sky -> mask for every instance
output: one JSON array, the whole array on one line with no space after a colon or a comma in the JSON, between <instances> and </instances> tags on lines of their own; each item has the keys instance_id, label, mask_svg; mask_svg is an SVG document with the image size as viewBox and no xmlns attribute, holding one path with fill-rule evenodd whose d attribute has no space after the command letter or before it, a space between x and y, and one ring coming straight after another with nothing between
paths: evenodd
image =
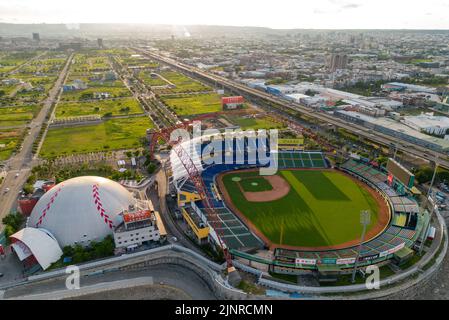
<instances>
[{"instance_id":1,"label":"sky","mask_svg":"<svg viewBox=\"0 0 449 320\"><path fill-rule=\"evenodd\" d=\"M295 28L328 29L449 29L449 0L428 0L424 1L410 0L119 0L0 0L0 22L19 23L143 23L154 24L255 26L283 29Z\"/></svg>"}]
</instances>

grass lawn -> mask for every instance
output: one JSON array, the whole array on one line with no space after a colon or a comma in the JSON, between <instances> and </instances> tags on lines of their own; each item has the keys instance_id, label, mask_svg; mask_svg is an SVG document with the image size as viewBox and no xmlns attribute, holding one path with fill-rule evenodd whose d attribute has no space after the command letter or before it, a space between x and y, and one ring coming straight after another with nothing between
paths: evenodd
<instances>
[{"instance_id":1,"label":"grass lawn","mask_svg":"<svg viewBox=\"0 0 449 320\"><path fill-rule=\"evenodd\" d=\"M140 74L143 76L141 76L145 84L151 86L161 86L168 85L168 83L164 80L158 76L151 76L151 72L145 72Z\"/></svg>"},{"instance_id":2,"label":"grass lawn","mask_svg":"<svg viewBox=\"0 0 449 320\"><path fill-rule=\"evenodd\" d=\"M90 115L98 115L102 116L110 112L113 116L120 115L142 114L143 111L138 101L133 98L122 98L124 99L105 100L81 102L63 102L58 105L56 111L56 117L59 118L72 117Z\"/></svg>"},{"instance_id":3,"label":"grass lawn","mask_svg":"<svg viewBox=\"0 0 449 320\"><path fill-rule=\"evenodd\" d=\"M15 149L19 141L22 134L23 130L19 129L8 129L4 130L0 130L0 161L5 160L7 160Z\"/></svg>"},{"instance_id":4,"label":"grass lawn","mask_svg":"<svg viewBox=\"0 0 449 320\"><path fill-rule=\"evenodd\" d=\"M16 126L20 126L25 124L32 120L35 115L41 108L37 105L34 106L28 105L25 106L0 108L0 127Z\"/></svg>"},{"instance_id":5,"label":"grass lawn","mask_svg":"<svg viewBox=\"0 0 449 320\"><path fill-rule=\"evenodd\" d=\"M180 73L173 71L165 71L160 73L162 77L163 77L172 83L176 86L175 88L165 89L157 92L161 94L166 93L176 93L193 92L210 91L211 89L210 87L206 86L199 82Z\"/></svg>"},{"instance_id":6,"label":"grass lawn","mask_svg":"<svg viewBox=\"0 0 449 320\"><path fill-rule=\"evenodd\" d=\"M217 112L222 110L220 96L214 93L209 94L187 95L173 96L169 96L161 97L162 101L171 109L178 115L186 115L184 116Z\"/></svg>"},{"instance_id":7,"label":"grass lawn","mask_svg":"<svg viewBox=\"0 0 449 320\"><path fill-rule=\"evenodd\" d=\"M283 125L272 121L270 119L262 117L260 118L248 118L244 117L228 116L226 117L234 124L238 126L243 130L254 129L254 130L263 129L280 129L284 127Z\"/></svg>"},{"instance_id":8,"label":"grass lawn","mask_svg":"<svg viewBox=\"0 0 449 320\"><path fill-rule=\"evenodd\" d=\"M154 127L147 117L134 117L136 118L114 119L108 120L100 124L94 125L74 127L49 129L40 153L40 157L48 158L73 154L82 153L135 148L140 146L139 139L145 137L146 129Z\"/></svg>"},{"instance_id":9,"label":"grass lawn","mask_svg":"<svg viewBox=\"0 0 449 320\"><path fill-rule=\"evenodd\" d=\"M359 238L362 230L360 223L360 210L370 210L372 214L370 227L374 226L377 221L378 204L369 192L341 173L334 171L283 170L277 173L289 182L291 189L288 195L278 200L264 203L247 201L236 185L237 182L232 180L233 177L239 177L243 179L247 177L258 177L258 172L245 172L229 174L224 177L223 182L235 206L271 241L276 244L310 247L317 247L341 244Z\"/></svg>"},{"instance_id":10,"label":"grass lawn","mask_svg":"<svg viewBox=\"0 0 449 320\"><path fill-rule=\"evenodd\" d=\"M129 97L133 94L125 87L109 87L96 87L88 88L84 90L80 90L66 91L61 95L61 101L73 101L93 99L94 93L109 93L113 99L114 98Z\"/></svg>"},{"instance_id":11,"label":"grass lawn","mask_svg":"<svg viewBox=\"0 0 449 320\"><path fill-rule=\"evenodd\" d=\"M247 177L249 178L245 178L240 181L240 186L242 187L245 192L255 192L268 191L272 190L272 187L268 180L262 177Z\"/></svg>"}]
</instances>

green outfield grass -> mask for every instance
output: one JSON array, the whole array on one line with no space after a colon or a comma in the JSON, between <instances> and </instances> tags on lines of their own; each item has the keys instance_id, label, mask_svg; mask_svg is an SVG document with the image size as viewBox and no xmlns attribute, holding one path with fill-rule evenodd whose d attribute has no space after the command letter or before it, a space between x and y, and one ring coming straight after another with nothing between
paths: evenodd
<instances>
[{"instance_id":1,"label":"green outfield grass","mask_svg":"<svg viewBox=\"0 0 449 320\"><path fill-rule=\"evenodd\" d=\"M140 139L145 137L146 129L154 127L147 117L132 117L134 118L114 119L108 120L100 124L95 125L61 128L54 128L49 130L43 144L40 154L41 157L48 158L73 154L82 153L135 148L141 146Z\"/></svg>"},{"instance_id":2,"label":"green outfield grass","mask_svg":"<svg viewBox=\"0 0 449 320\"><path fill-rule=\"evenodd\" d=\"M236 184L241 182L233 181L232 178L239 177L244 181L249 177L258 178L258 172L240 172L224 175L223 182L235 206L273 243L287 245L307 247L318 247L342 244L359 238L362 230L360 223L360 210L371 210L371 222L368 229L376 224L379 205L369 192L341 173L334 171L302 170L283 170L277 173L289 182L291 189L287 196L275 201L261 203L247 201Z\"/></svg>"},{"instance_id":3,"label":"green outfield grass","mask_svg":"<svg viewBox=\"0 0 449 320\"><path fill-rule=\"evenodd\" d=\"M256 192L267 191L272 190L272 187L268 180L262 177L247 177L249 178L245 178L240 181L240 185L245 192Z\"/></svg>"}]
</instances>

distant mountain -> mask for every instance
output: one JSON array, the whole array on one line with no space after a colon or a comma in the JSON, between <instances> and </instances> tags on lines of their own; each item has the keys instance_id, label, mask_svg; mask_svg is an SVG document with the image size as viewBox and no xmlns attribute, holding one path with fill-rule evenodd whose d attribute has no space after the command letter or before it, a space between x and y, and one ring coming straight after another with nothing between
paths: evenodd
<instances>
[{"instance_id":1,"label":"distant mountain","mask_svg":"<svg viewBox=\"0 0 449 320\"><path fill-rule=\"evenodd\" d=\"M121 37L126 36L135 38L156 37L171 37L172 35L182 37L188 35L193 37L228 36L236 37L240 35L263 34L268 34L276 31L268 28L248 27L210 26L184 26L162 25L138 24L18 24L0 23L0 36L17 37L30 37L32 32L40 32L41 38L64 37L92 37L96 36L111 37Z\"/></svg>"},{"instance_id":2,"label":"distant mountain","mask_svg":"<svg viewBox=\"0 0 449 320\"><path fill-rule=\"evenodd\" d=\"M174 36L180 38L190 36L195 38L222 37L229 37L234 38L252 36L284 36L299 33L303 33L342 32L346 33L355 32L365 32L369 33L388 32L427 33L445 33L449 32L448 30L357 30L315 30L295 29L287 30L273 29L261 27L216 26L196 25L183 26L167 25L135 24L31 24L18 24L0 23L0 36L13 37L30 37L32 32L36 32L40 33L41 38L68 37L77 37L132 38L136 38L169 37Z\"/></svg>"}]
</instances>

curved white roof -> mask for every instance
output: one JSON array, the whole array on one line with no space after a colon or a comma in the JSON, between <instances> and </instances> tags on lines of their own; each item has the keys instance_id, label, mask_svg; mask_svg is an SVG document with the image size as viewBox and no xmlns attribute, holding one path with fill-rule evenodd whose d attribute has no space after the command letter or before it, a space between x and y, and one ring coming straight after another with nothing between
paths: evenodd
<instances>
[{"instance_id":1,"label":"curved white roof","mask_svg":"<svg viewBox=\"0 0 449 320\"><path fill-rule=\"evenodd\" d=\"M190 157L196 168L200 174L204 169L201 160L207 160L202 158L201 146L203 142L206 142L217 137L225 139L229 136L234 138L233 143L235 143L236 139L243 139L244 135L243 132L236 131L225 134L223 133L218 133L214 134L204 135L200 137L195 137L178 145L174 146L170 153L170 161L172 169L174 182L181 179L187 178L187 172L178 155L175 148L183 147L184 151L190 154ZM233 149L232 145L227 147L231 150L223 150L223 152L228 152ZM205 156L207 156L207 152L205 152ZM218 149L213 151L218 152Z\"/></svg>"},{"instance_id":2,"label":"curved white roof","mask_svg":"<svg viewBox=\"0 0 449 320\"><path fill-rule=\"evenodd\" d=\"M62 255L62 251L56 240L49 235L48 232L41 229L27 227L10 236L18 241L13 243L12 245L20 260L23 260L32 254L44 270L48 268L53 263L60 259Z\"/></svg>"},{"instance_id":3,"label":"curved white roof","mask_svg":"<svg viewBox=\"0 0 449 320\"><path fill-rule=\"evenodd\" d=\"M98 241L112 233L113 227L119 224L123 219L118 215L131 205L135 205L136 201L130 192L118 183L102 177L85 176L67 180L57 185L43 195L34 208L28 221L28 227L44 228L54 235L61 247L76 244L86 245L93 240Z\"/></svg>"}]
</instances>

